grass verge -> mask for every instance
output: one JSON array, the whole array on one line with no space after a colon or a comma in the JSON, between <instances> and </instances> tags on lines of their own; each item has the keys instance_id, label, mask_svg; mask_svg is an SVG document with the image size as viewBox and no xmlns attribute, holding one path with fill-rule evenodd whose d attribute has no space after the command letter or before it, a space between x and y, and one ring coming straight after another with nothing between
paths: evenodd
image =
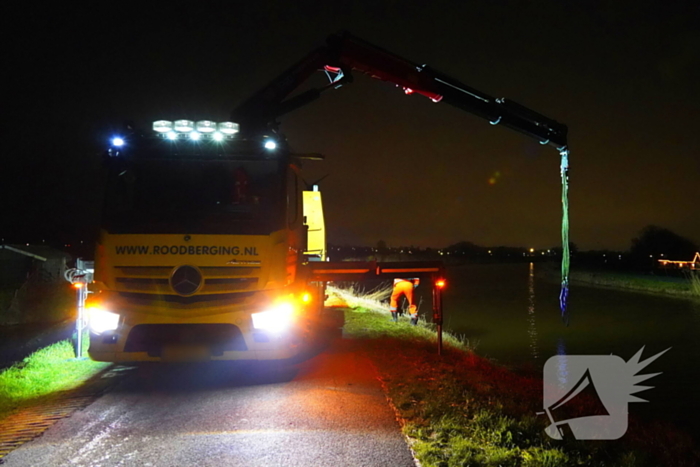
<instances>
[{"instance_id":1,"label":"grass verge","mask_svg":"<svg viewBox=\"0 0 700 467\"><path fill-rule=\"evenodd\" d=\"M572 271L570 279L576 282L584 282L595 285L641 291L650 293L681 296L691 296L690 283L686 280L652 276L647 276L623 273Z\"/></svg>"},{"instance_id":2,"label":"grass verge","mask_svg":"<svg viewBox=\"0 0 700 467\"><path fill-rule=\"evenodd\" d=\"M549 438L544 431L549 422L545 415L535 415L542 410L542 380L519 376L476 355L460 339L448 340L442 358L436 354L434 332L426 322L410 327L406 318L397 324L390 321L388 313L362 308L346 309L344 331L350 337L363 340L362 346L379 370L384 386L403 423L403 428L418 459L424 467L475 466L676 466L700 465L700 453L696 450L690 437L666 425L650 425L631 420L627 435L618 441L558 441ZM571 418L585 413L585 405L570 408Z\"/></svg>"},{"instance_id":3,"label":"grass verge","mask_svg":"<svg viewBox=\"0 0 700 467\"><path fill-rule=\"evenodd\" d=\"M382 302L390 297L393 285L388 285L368 292L352 287L345 289L329 286L328 291L339 299L341 303L352 309L354 314L346 317L345 330L351 330L353 337L362 338L374 338L391 336L403 339L417 338L436 343L436 330L434 325L425 321L421 318L418 326L407 327L398 325L389 319L391 315L386 305ZM472 350L469 341L463 337L443 331L443 341L445 345L465 351ZM408 323L408 317L402 318ZM367 315L361 318L362 313Z\"/></svg>"},{"instance_id":4,"label":"grass verge","mask_svg":"<svg viewBox=\"0 0 700 467\"><path fill-rule=\"evenodd\" d=\"M570 282L589 285L595 287L612 288L653 294L687 298L700 298L700 275L691 273L688 278L647 275L619 272L601 271L571 270L570 275ZM544 268L542 274L547 279L556 282L560 281L559 271L552 268Z\"/></svg>"},{"instance_id":5,"label":"grass verge","mask_svg":"<svg viewBox=\"0 0 700 467\"><path fill-rule=\"evenodd\" d=\"M694 271L689 273L689 277L690 285L690 289L694 297L700 298L700 271Z\"/></svg>"},{"instance_id":6,"label":"grass verge","mask_svg":"<svg viewBox=\"0 0 700 467\"><path fill-rule=\"evenodd\" d=\"M70 340L64 340L39 350L30 355L20 362L0 372L0 421L15 410L39 403L64 391L74 389L98 372L106 368L110 364L88 360L75 360L73 346ZM85 351L88 344L84 339Z\"/></svg>"}]
</instances>

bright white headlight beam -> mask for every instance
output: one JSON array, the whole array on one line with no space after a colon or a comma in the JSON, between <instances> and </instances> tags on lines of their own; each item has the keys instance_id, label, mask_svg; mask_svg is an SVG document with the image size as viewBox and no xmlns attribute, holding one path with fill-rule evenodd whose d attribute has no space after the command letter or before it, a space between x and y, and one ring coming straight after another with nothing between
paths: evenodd
<instances>
[{"instance_id":1,"label":"bright white headlight beam","mask_svg":"<svg viewBox=\"0 0 700 467\"><path fill-rule=\"evenodd\" d=\"M271 140L267 140L264 144L264 147L269 150L273 150L276 149L277 145L275 141Z\"/></svg>"},{"instance_id":2,"label":"bright white headlight beam","mask_svg":"<svg viewBox=\"0 0 700 467\"><path fill-rule=\"evenodd\" d=\"M112 145L116 147L122 147L125 143L124 139L120 137L114 137L111 141Z\"/></svg>"},{"instance_id":3,"label":"bright white headlight beam","mask_svg":"<svg viewBox=\"0 0 700 467\"><path fill-rule=\"evenodd\" d=\"M89 317L89 325L92 331L98 334L101 334L106 331L114 330L118 328L119 318L120 318L118 314L108 311L102 308L97 307L88 309Z\"/></svg>"},{"instance_id":4,"label":"bright white headlight beam","mask_svg":"<svg viewBox=\"0 0 700 467\"><path fill-rule=\"evenodd\" d=\"M292 323L294 308L292 304L288 303L280 303L272 308L262 312L251 314L254 329L264 330L276 333L281 332L289 328Z\"/></svg>"}]
</instances>

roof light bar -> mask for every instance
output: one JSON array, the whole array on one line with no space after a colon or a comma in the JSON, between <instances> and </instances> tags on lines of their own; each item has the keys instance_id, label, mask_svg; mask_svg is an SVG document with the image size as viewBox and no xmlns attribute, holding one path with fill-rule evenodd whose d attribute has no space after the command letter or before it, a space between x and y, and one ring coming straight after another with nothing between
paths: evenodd
<instances>
[{"instance_id":1,"label":"roof light bar","mask_svg":"<svg viewBox=\"0 0 700 467\"><path fill-rule=\"evenodd\" d=\"M216 122L208 120L203 120L195 122L190 120L183 119L172 122L168 120L160 120L153 122L153 130L161 137L173 141L181 139L188 139L192 141L207 140L211 140L219 142L233 138L239 131L239 124L232 122Z\"/></svg>"}]
</instances>

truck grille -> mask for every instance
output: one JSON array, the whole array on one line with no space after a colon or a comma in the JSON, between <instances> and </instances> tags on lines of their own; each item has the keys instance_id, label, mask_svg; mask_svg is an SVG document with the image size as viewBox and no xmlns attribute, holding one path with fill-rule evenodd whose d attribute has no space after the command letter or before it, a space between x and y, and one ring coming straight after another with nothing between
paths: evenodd
<instances>
[{"instance_id":1,"label":"truck grille","mask_svg":"<svg viewBox=\"0 0 700 467\"><path fill-rule=\"evenodd\" d=\"M212 355L221 355L225 351L246 351L247 347L240 329L236 325L224 323L220 324L143 324L134 326L129 334L125 346L124 352L148 352L149 356L160 356L163 346L189 345L209 347Z\"/></svg>"},{"instance_id":2,"label":"truck grille","mask_svg":"<svg viewBox=\"0 0 700 467\"><path fill-rule=\"evenodd\" d=\"M174 268L169 266L157 267L117 266L115 270L116 280L116 290L123 293L137 293L167 295L175 295L170 285L169 278ZM229 267L200 267L204 280L204 285L197 295L208 294L226 294L256 290L259 286L260 267L250 267L233 266Z\"/></svg>"}]
</instances>

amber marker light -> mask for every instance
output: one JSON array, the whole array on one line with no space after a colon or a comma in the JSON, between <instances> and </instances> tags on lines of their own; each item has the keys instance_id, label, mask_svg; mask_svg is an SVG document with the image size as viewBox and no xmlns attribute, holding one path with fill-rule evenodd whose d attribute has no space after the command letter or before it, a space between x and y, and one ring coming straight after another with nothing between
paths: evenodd
<instances>
[{"instance_id":1,"label":"amber marker light","mask_svg":"<svg viewBox=\"0 0 700 467\"><path fill-rule=\"evenodd\" d=\"M84 284L80 282L73 283L73 288L78 289L79 289L83 288Z\"/></svg>"},{"instance_id":2,"label":"amber marker light","mask_svg":"<svg viewBox=\"0 0 700 467\"><path fill-rule=\"evenodd\" d=\"M446 281L443 279L439 279L435 282L435 286L440 289L443 289L446 285Z\"/></svg>"},{"instance_id":3,"label":"amber marker light","mask_svg":"<svg viewBox=\"0 0 700 467\"><path fill-rule=\"evenodd\" d=\"M304 292L301 298L303 303L310 303L312 298L310 293L306 292Z\"/></svg>"}]
</instances>

